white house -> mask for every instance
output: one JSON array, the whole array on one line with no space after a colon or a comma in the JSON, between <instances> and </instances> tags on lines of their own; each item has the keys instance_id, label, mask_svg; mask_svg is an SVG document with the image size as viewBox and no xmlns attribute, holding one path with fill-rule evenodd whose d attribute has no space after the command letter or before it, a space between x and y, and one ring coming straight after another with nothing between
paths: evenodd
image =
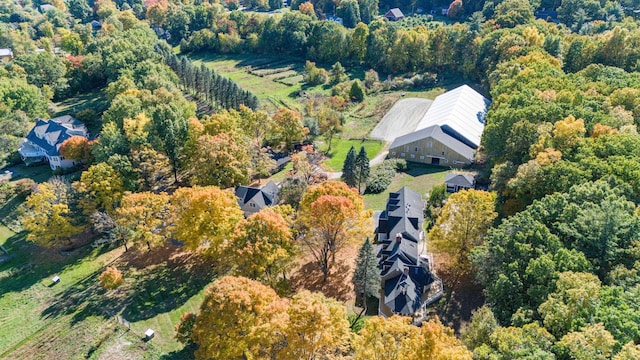
<instances>
[{"instance_id":1,"label":"white house","mask_svg":"<svg viewBox=\"0 0 640 360\"><path fill-rule=\"evenodd\" d=\"M59 150L62 143L73 136L79 136L88 137L88 132L86 126L81 122L69 115L65 115L48 120L37 119L36 124L27 135L18 151L26 165L47 161L53 171L58 168L68 168L77 164L75 161L62 157Z\"/></svg>"}]
</instances>

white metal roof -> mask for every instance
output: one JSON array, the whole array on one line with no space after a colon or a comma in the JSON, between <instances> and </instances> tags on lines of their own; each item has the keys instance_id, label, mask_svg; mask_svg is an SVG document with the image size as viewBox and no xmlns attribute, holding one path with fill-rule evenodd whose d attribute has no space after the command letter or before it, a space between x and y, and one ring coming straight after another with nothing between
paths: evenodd
<instances>
[{"instance_id":1,"label":"white metal roof","mask_svg":"<svg viewBox=\"0 0 640 360\"><path fill-rule=\"evenodd\" d=\"M0 56L4 57L9 56L13 56L13 54L12 49L8 48L0 48Z\"/></svg>"},{"instance_id":2,"label":"white metal roof","mask_svg":"<svg viewBox=\"0 0 640 360\"><path fill-rule=\"evenodd\" d=\"M472 144L476 148L480 145L481 137L484 127L484 118L488 108L490 101L467 85L463 85L437 97L418 125L416 131L435 125L442 127L444 131L454 137L458 138L463 142Z\"/></svg>"}]
</instances>

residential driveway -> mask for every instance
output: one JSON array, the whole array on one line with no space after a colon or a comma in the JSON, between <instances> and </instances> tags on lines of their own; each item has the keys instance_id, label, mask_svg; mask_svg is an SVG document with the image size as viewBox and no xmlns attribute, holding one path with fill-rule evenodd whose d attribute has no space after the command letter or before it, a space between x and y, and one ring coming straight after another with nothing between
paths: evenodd
<instances>
[{"instance_id":1,"label":"residential driveway","mask_svg":"<svg viewBox=\"0 0 640 360\"><path fill-rule=\"evenodd\" d=\"M390 143L397 137L413 132L422 118L430 107L433 101L428 99L418 98L408 98L397 101L373 130L369 137L373 139L383 140Z\"/></svg>"}]
</instances>

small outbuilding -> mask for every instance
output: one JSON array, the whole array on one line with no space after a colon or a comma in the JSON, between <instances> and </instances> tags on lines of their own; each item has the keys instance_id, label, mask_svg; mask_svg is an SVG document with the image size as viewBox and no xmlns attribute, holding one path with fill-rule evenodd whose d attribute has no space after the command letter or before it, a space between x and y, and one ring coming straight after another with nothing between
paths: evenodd
<instances>
[{"instance_id":1,"label":"small outbuilding","mask_svg":"<svg viewBox=\"0 0 640 360\"><path fill-rule=\"evenodd\" d=\"M390 21L397 21L402 19L405 17L401 10L398 8L392 8L394 9L390 9L384 16L386 18Z\"/></svg>"},{"instance_id":2,"label":"small outbuilding","mask_svg":"<svg viewBox=\"0 0 640 360\"><path fill-rule=\"evenodd\" d=\"M149 340L153 338L155 335L155 331L150 328L146 330L144 334L145 336L145 340Z\"/></svg>"},{"instance_id":3,"label":"small outbuilding","mask_svg":"<svg viewBox=\"0 0 640 360\"><path fill-rule=\"evenodd\" d=\"M0 48L0 63L6 63L14 59L14 54L11 48Z\"/></svg>"},{"instance_id":4,"label":"small outbuilding","mask_svg":"<svg viewBox=\"0 0 640 360\"><path fill-rule=\"evenodd\" d=\"M445 177L445 183L447 192L453 193L462 190L471 189L475 187L475 180L474 176L468 174L456 173L447 173Z\"/></svg>"}]
</instances>

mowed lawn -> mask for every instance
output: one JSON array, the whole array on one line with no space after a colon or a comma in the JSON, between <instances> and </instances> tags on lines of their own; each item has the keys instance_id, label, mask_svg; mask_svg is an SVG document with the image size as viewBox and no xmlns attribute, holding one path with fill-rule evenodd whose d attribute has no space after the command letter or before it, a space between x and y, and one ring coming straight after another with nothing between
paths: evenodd
<instances>
[{"instance_id":1,"label":"mowed lawn","mask_svg":"<svg viewBox=\"0 0 640 360\"><path fill-rule=\"evenodd\" d=\"M122 248L107 250L85 246L64 257L54 250L42 249L25 240L25 233L16 234L7 228L0 226L0 243L10 254L11 258L0 257L0 326L2 330L0 338L0 359L46 358L51 359L98 358L127 359L159 359L169 354L173 358L188 358L192 349L186 349L174 339L174 327L184 312L197 312L208 284L213 280L212 267L202 258L183 253L179 248L172 246L153 250L124 253ZM124 272L124 285L115 290L106 291L99 286L98 277L107 265L115 265ZM142 341L146 328L152 328L157 334L150 342ZM119 314L130 322L130 330L116 321ZM53 286L51 278L58 274L62 280Z\"/></svg>"},{"instance_id":2,"label":"mowed lawn","mask_svg":"<svg viewBox=\"0 0 640 360\"><path fill-rule=\"evenodd\" d=\"M352 146L356 148L356 153L360 152L360 148L364 146L366 152L370 160L380 152L384 145L384 142L375 140L364 140L344 139L335 137L332 141L331 146L331 151L327 155L328 159L322 163L329 171L339 172L342 171L343 164L349 151ZM316 143L316 145L320 151L325 152L328 148L328 143L322 139Z\"/></svg>"},{"instance_id":3,"label":"mowed lawn","mask_svg":"<svg viewBox=\"0 0 640 360\"><path fill-rule=\"evenodd\" d=\"M409 169L404 172L399 172L394 178L391 184L386 191L379 194L365 194L364 199L366 208L376 210L384 210L389 192L394 192L405 186L423 195L423 199L426 193L430 192L432 188L436 185L444 183L444 179L446 174L450 169L443 167L438 167L413 163L409 163Z\"/></svg>"}]
</instances>

